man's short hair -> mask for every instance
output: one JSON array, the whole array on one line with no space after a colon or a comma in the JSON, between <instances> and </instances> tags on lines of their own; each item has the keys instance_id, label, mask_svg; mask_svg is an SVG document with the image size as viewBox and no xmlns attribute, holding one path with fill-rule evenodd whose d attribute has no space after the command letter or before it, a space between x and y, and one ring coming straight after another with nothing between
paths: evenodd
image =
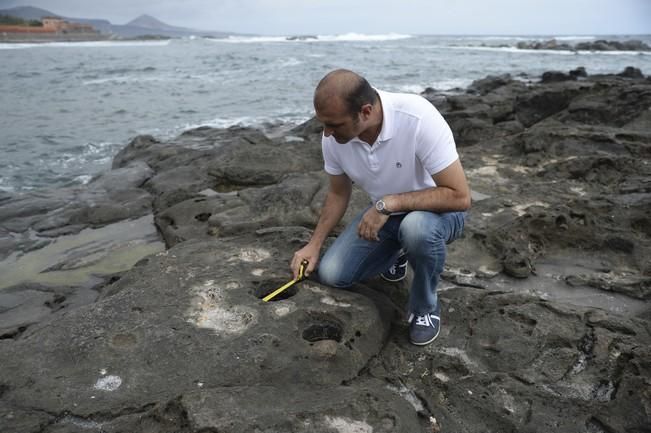
<instances>
[{"instance_id":1,"label":"man's short hair","mask_svg":"<svg viewBox=\"0 0 651 433\"><path fill-rule=\"evenodd\" d=\"M378 100L378 95L365 78L352 71L344 69L339 69L330 72L320 81L316 89L314 98L315 108L323 107L327 105L332 98L340 98L344 104L347 114L353 117L360 112L363 105L368 104L375 104Z\"/></svg>"},{"instance_id":2,"label":"man's short hair","mask_svg":"<svg viewBox=\"0 0 651 433\"><path fill-rule=\"evenodd\" d=\"M348 113L353 116L361 111L363 105L370 104L372 105L376 103L378 96L376 92L365 78L358 75L359 80L352 87L350 92L346 95L342 95L346 105Z\"/></svg>"}]
</instances>

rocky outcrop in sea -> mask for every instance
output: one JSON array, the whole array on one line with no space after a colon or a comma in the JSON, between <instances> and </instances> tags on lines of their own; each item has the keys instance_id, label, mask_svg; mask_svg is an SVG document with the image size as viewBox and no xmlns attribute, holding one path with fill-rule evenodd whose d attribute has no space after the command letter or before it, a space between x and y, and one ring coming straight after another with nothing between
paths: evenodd
<instances>
[{"instance_id":1,"label":"rocky outcrop in sea","mask_svg":"<svg viewBox=\"0 0 651 433\"><path fill-rule=\"evenodd\" d=\"M288 266L292 253L309 239L327 188L320 151L320 126L313 120L294 129L270 135L248 128L194 128L167 142L140 135L115 156L112 169L81 187L0 196L0 431L26 433L101 432L539 432L643 432L651 423L651 263L648 258L651 252L651 79L632 67L620 74L594 76L584 69L551 71L543 77L488 76L456 95L429 90L423 95L439 108L452 127L474 197L464 238L451 244L439 294L443 307L441 336L424 349L408 343L404 311L409 280L395 285L376 278L347 290L332 289L309 279L297 284L271 303L260 299L291 278ZM356 189L343 224L368 203L365 195Z\"/></svg>"},{"instance_id":2,"label":"rocky outcrop in sea","mask_svg":"<svg viewBox=\"0 0 651 433\"><path fill-rule=\"evenodd\" d=\"M574 44L559 42L555 39L551 39L544 41L534 41L530 42L524 41L518 42L515 46L519 49L552 50L587 51L651 51L651 47L647 44L639 40L613 41L605 40L601 39L592 41L581 42Z\"/></svg>"}]
</instances>

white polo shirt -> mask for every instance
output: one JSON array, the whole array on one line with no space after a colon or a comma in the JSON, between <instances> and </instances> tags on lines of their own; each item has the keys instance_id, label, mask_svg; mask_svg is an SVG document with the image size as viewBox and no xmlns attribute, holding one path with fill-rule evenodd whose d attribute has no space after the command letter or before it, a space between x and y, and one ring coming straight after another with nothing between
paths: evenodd
<instances>
[{"instance_id":1,"label":"white polo shirt","mask_svg":"<svg viewBox=\"0 0 651 433\"><path fill-rule=\"evenodd\" d=\"M322 148L326 173L333 175L345 174L370 195L373 202L386 195L420 190L436 186L432 176L446 168L458 159L455 142L449 126L435 107L419 95L394 93L378 91L382 103L383 115L383 123L381 131L375 143L371 146L357 137L344 144L337 143L333 136L322 136Z\"/></svg>"}]
</instances>

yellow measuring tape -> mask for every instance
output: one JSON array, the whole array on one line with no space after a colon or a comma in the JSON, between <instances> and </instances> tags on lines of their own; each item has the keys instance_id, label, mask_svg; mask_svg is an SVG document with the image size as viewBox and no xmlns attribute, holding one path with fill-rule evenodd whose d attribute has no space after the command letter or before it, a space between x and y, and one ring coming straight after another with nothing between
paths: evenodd
<instances>
[{"instance_id":1,"label":"yellow measuring tape","mask_svg":"<svg viewBox=\"0 0 651 433\"><path fill-rule=\"evenodd\" d=\"M299 281L305 278L304 272L307 266L308 262L304 260L301 264L299 271L298 277L289 282L271 293L263 298L263 302L267 302L279 294Z\"/></svg>"}]
</instances>

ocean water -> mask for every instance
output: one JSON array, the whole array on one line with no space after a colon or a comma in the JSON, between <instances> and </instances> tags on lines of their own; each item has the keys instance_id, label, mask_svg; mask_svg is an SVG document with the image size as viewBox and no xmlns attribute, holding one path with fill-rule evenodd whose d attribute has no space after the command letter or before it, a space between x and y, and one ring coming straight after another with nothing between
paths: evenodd
<instances>
[{"instance_id":1,"label":"ocean water","mask_svg":"<svg viewBox=\"0 0 651 433\"><path fill-rule=\"evenodd\" d=\"M284 37L234 37L219 40L196 38L141 42L100 42L33 44L0 44L0 189L9 192L87 183L93 176L109 168L112 157L137 134L151 134L164 140L187 129L203 125L226 127L239 124L266 128L288 126L305 121L312 116L312 92L319 79L331 69L343 67L363 73L374 86L385 90L419 93L427 87L454 92L489 74L525 74L533 79L549 69L567 71L583 65L589 74L621 72L625 66L636 66L646 74L651 74L651 53L623 52L586 52L519 50L514 45L520 41L547 40L553 36L510 37L379 35L346 34L319 37L305 40L288 40ZM565 36L556 39L571 43L595 39L621 40L640 39L651 45L651 36Z\"/></svg>"}]
</instances>

